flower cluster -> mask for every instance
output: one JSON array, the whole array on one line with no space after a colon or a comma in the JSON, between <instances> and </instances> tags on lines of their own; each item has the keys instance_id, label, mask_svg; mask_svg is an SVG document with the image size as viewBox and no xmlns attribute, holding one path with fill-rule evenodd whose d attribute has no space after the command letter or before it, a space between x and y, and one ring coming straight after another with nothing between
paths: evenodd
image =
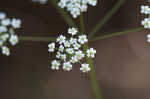
<instances>
[{"instance_id":1,"label":"flower cluster","mask_svg":"<svg viewBox=\"0 0 150 99\"><path fill-rule=\"evenodd\" d=\"M7 41L9 41L12 46L16 45L18 42L18 37L15 33L15 29L16 29L20 28L21 24L21 20L19 19L12 18L14 19L7 18L5 13L1 12L0 13L0 47L2 51L2 55L3 54L7 56L11 55L10 54L10 51L8 47L7 46Z\"/></svg>"},{"instance_id":2,"label":"flower cluster","mask_svg":"<svg viewBox=\"0 0 150 99\"><path fill-rule=\"evenodd\" d=\"M56 42L59 44L56 44L53 42L48 45L48 52L55 52L56 54L56 59L52 61L51 65L51 69L55 70L59 70L61 63L63 67L62 67L64 71L71 71L73 67L73 64L78 63L82 64L81 65L80 70L83 72L88 72L90 71L90 67L89 64L85 63L85 59L83 58L87 57L90 58L94 58L96 53L96 50L92 48L88 49L86 50L88 51L82 51L82 46L84 46L84 44L88 42L87 36L83 34L81 35L79 35L79 33L77 29L75 28L69 28L68 30L68 34L69 34L72 36L67 38L66 36L61 35L57 38Z\"/></svg>"},{"instance_id":3,"label":"flower cluster","mask_svg":"<svg viewBox=\"0 0 150 99\"><path fill-rule=\"evenodd\" d=\"M32 0L32 2L37 2L41 4L45 4L49 1L47 0Z\"/></svg>"},{"instance_id":4,"label":"flower cluster","mask_svg":"<svg viewBox=\"0 0 150 99\"><path fill-rule=\"evenodd\" d=\"M77 18L77 16L79 16L81 12L86 12L88 7L88 5L95 6L96 6L96 5L98 1L96 0L60 0L60 3L59 1L58 6L60 6L62 8L66 8L68 12L69 11L70 12L73 17L73 18Z\"/></svg>"}]
</instances>

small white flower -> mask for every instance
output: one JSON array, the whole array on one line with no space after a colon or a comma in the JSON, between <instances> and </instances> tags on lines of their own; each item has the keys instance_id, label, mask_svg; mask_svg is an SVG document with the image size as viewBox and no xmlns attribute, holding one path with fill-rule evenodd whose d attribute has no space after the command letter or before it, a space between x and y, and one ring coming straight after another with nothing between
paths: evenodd
<instances>
[{"instance_id":1,"label":"small white flower","mask_svg":"<svg viewBox=\"0 0 150 99\"><path fill-rule=\"evenodd\" d=\"M62 53L58 52L57 51L56 58L60 59L61 55L61 54Z\"/></svg>"},{"instance_id":2,"label":"small white flower","mask_svg":"<svg viewBox=\"0 0 150 99\"><path fill-rule=\"evenodd\" d=\"M91 48L87 50L87 56L93 58L95 57L96 51L95 49Z\"/></svg>"},{"instance_id":3,"label":"small white flower","mask_svg":"<svg viewBox=\"0 0 150 99\"><path fill-rule=\"evenodd\" d=\"M22 20L13 18L11 24L13 28L20 28L21 26L21 21Z\"/></svg>"},{"instance_id":4,"label":"small white flower","mask_svg":"<svg viewBox=\"0 0 150 99\"><path fill-rule=\"evenodd\" d=\"M5 46L3 46L2 49L2 54L5 54L3 55L9 56L10 54L9 48Z\"/></svg>"},{"instance_id":5,"label":"small white flower","mask_svg":"<svg viewBox=\"0 0 150 99\"><path fill-rule=\"evenodd\" d=\"M11 35L9 41L11 44L12 45L14 46L15 45L19 42L18 36L16 35Z\"/></svg>"},{"instance_id":6,"label":"small white flower","mask_svg":"<svg viewBox=\"0 0 150 99\"><path fill-rule=\"evenodd\" d=\"M2 20L6 18L6 14L2 12L0 12L0 20Z\"/></svg>"},{"instance_id":7,"label":"small white flower","mask_svg":"<svg viewBox=\"0 0 150 99\"><path fill-rule=\"evenodd\" d=\"M52 63L51 69L54 70L59 70L60 63L57 61L56 60L52 61L51 65Z\"/></svg>"},{"instance_id":8,"label":"small white flower","mask_svg":"<svg viewBox=\"0 0 150 99\"><path fill-rule=\"evenodd\" d=\"M67 48L66 51L68 54L74 54L74 49L72 48Z\"/></svg>"},{"instance_id":9,"label":"small white flower","mask_svg":"<svg viewBox=\"0 0 150 99\"><path fill-rule=\"evenodd\" d=\"M75 55L78 60L82 60L80 59L84 58L85 55L84 54L81 50L78 51L77 52L76 50Z\"/></svg>"},{"instance_id":10,"label":"small white flower","mask_svg":"<svg viewBox=\"0 0 150 99\"><path fill-rule=\"evenodd\" d=\"M86 12L87 10L87 5L83 5L80 7L81 11L82 12Z\"/></svg>"},{"instance_id":11,"label":"small white flower","mask_svg":"<svg viewBox=\"0 0 150 99\"><path fill-rule=\"evenodd\" d=\"M7 27L3 26L0 26L0 34L4 32L7 32Z\"/></svg>"},{"instance_id":12,"label":"small white flower","mask_svg":"<svg viewBox=\"0 0 150 99\"><path fill-rule=\"evenodd\" d=\"M69 41L65 41L64 44L65 47L70 47L71 45Z\"/></svg>"},{"instance_id":13,"label":"small white flower","mask_svg":"<svg viewBox=\"0 0 150 99\"><path fill-rule=\"evenodd\" d=\"M142 5L141 8L141 13L144 14L150 14L150 10L149 6L145 5Z\"/></svg>"},{"instance_id":14,"label":"small white flower","mask_svg":"<svg viewBox=\"0 0 150 99\"><path fill-rule=\"evenodd\" d=\"M81 45L77 43L76 42L73 46L75 50L80 50L78 49L82 46Z\"/></svg>"},{"instance_id":15,"label":"small white flower","mask_svg":"<svg viewBox=\"0 0 150 99\"><path fill-rule=\"evenodd\" d=\"M66 71L71 71L72 70L72 66L70 62L67 62L63 63L63 69Z\"/></svg>"},{"instance_id":16,"label":"small white flower","mask_svg":"<svg viewBox=\"0 0 150 99\"><path fill-rule=\"evenodd\" d=\"M59 46L59 51L62 52L64 51L64 46L62 45Z\"/></svg>"},{"instance_id":17,"label":"small white flower","mask_svg":"<svg viewBox=\"0 0 150 99\"><path fill-rule=\"evenodd\" d=\"M76 17L80 15L80 11L79 8L75 8L71 10L71 15L72 13L73 18L78 18Z\"/></svg>"},{"instance_id":18,"label":"small white flower","mask_svg":"<svg viewBox=\"0 0 150 99\"><path fill-rule=\"evenodd\" d=\"M5 42L9 37L9 35L7 34L2 34L4 35L0 36L1 39Z\"/></svg>"},{"instance_id":19,"label":"small white flower","mask_svg":"<svg viewBox=\"0 0 150 99\"><path fill-rule=\"evenodd\" d=\"M10 19L8 17L7 19L3 19L1 22L1 23L3 26L7 26L10 25Z\"/></svg>"},{"instance_id":20,"label":"small white flower","mask_svg":"<svg viewBox=\"0 0 150 99\"><path fill-rule=\"evenodd\" d=\"M71 36L70 41L69 39L70 44L76 44L77 43L77 39L76 38L72 38Z\"/></svg>"},{"instance_id":21,"label":"small white flower","mask_svg":"<svg viewBox=\"0 0 150 99\"><path fill-rule=\"evenodd\" d=\"M61 44L65 42L66 38L65 36L61 35L57 38L57 43L58 41L60 45Z\"/></svg>"},{"instance_id":22,"label":"small white flower","mask_svg":"<svg viewBox=\"0 0 150 99\"><path fill-rule=\"evenodd\" d=\"M47 46L49 47L48 51L50 52L54 52L55 48L55 43L51 43Z\"/></svg>"},{"instance_id":23,"label":"small white flower","mask_svg":"<svg viewBox=\"0 0 150 99\"><path fill-rule=\"evenodd\" d=\"M76 35L78 31L77 29L73 27L74 28L69 28L68 31L68 33L72 35Z\"/></svg>"},{"instance_id":24,"label":"small white flower","mask_svg":"<svg viewBox=\"0 0 150 99\"><path fill-rule=\"evenodd\" d=\"M97 2L97 0L88 0L88 3L93 6L96 6Z\"/></svg>"},{"instance_id":25,"label":"small white flower","mask_svg":"<svg viewBox=\"0 0 150 99\"><path fill-rule=\"evenodd\" d=\"M150 22L149 18L144 18L146 19L142 20L141 24L145 27L143 28L150 29Z\"/></svg>"},{"instance_id":26,"label":"small white flower","mask_svg":"<svg viewBox=\"0 0 150 99\"><path fill-rule=\"evenodd\" d=\"M85 72L89 72L91 69L89 66L89 64L82 64L80 70L85 73Z\"/></svg>"},{"instance_id":27,"label":"small white flower","mask_svg":"<svg viewBox=\"0 0 150 99\"><path fill-rule=\"evenodd\" d=\"M65 61L66 61L66 57L67 59L66 54L61 54L61 59Z\"/></svg>"},{"instance_id":28,"label":"small white flower","mask_svg":"<svg viewBox=\"0 0 150 99\"><path fill-rule=\"evenodd\" d=\"M78 60L76 56L75 56L71 57L71 58L70 62L73 63L79 62L78 61Z\"/></svg>"},{"instance_id":29,"label":"small white flower","mask_svg":"<svg viewBox=\"0 0 150 99\"><path fill-rule=\"evenodd\" d=\"M88 42L87 36L85 35L81 35L80 37L79 35L78 42L81 42L79 43L83 44Z\"/></svg>"}]
</instances>

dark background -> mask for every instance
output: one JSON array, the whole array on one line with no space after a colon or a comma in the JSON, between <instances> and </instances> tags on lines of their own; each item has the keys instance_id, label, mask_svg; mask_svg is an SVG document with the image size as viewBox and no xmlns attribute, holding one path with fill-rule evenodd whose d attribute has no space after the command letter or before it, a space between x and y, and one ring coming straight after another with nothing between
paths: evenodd
<instances>
[{"instance_id":1,"label":"dark background","mask_svg":"<svg viewBox=\"0 0 150 99\"><path fill-rule=\"evenodd\" d=\"M92 89L89 77L89 74L82 74L79 70L79 66L75 66L74 70L71 72L56 71L52 71L48 72L48 67L52 59L50 54L47 53L48 47L47 49L48 42L38 42L22 41L16 46L11 48L11 57L6 57L0 54L0 96L1 99L93 99ZM97 76L98 81L102 91L103 99L150 99L150 44L146 43L146 34L150 31L139 31L141 32L130 33L126 35L121 36L99 41L93 43L92 46L97 49L97 54L95 60L95 65ZM18 35L33 36L54 36L67 31L68 26L56 11L51 4L42 5L35 3L30 2L30 0L0 0L0 11L3 11L7 13L8 17L14 17L22 19L22 28L17 31ZM108 33L125 29L139 27L142 19L140 12L140 5L148 3L143 0L128 0L123 7L118 11L98 34ZM88 12L85 13L85 20L88 33L96 23L100 19L107 13L116 2L118 0L100 0L99 4L95 7L89 7ZM78 19L76 22L78 23Z\"/></svg>"}]
</instances>

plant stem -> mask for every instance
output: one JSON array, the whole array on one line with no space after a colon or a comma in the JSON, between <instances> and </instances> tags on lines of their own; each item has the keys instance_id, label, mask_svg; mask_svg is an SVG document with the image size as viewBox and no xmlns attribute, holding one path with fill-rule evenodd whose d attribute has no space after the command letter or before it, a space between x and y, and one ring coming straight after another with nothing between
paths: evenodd
<instances>
[{"instance_id":1,"label":"plant stem","mask_svg":"<svg viewBox=\"0 0 150 99\"><path fill-rule=\"evenodd\" d=\"M109 12L105 15L103 19L98 22L94 28L93 28L89 34L89 38L92 38L101 28L102 30L102 28L107 21L117 12L120 7L124 4L126 0L118 0L118 1Z\"/></svg>"},{"instance_id":2,"label":"plant stem","mask_svg":"<svg viewBox=\"0 0 150 99\"><path fill-rule=\"evenodd\" d=\"M48 42L55 41L57 39L54 37L35 37L23 36L19 36L19 40L22 41L37 41L41 42L39 41L44 42Z\"/></svg>"},{"instance_id":3,"label":"plant stem","mask_svg":"<svg viewBox=\"0 0 150 99\"><path fill-rule=\"evenodd\" d=\"M74 21L68 14L65 10L59 7L57 3L58 3L58 0L49 0L49 1L55 8L59 14L63 17L66 22L66 24L67 22L69 26L73 27L74 26L75 28L76 25Z\"/></svg>"},{"instance_id":4,"label":"plant stem","mask_svg":"<svg viewBox=\"0 0 150 99\"><path fill-rule=\"evenodd\" d=\"M96 37L91 39L90 42L91 42L104 39L108 39L109 38L118 36L127 34L131 32L135 32L140 31L145 29L143 27L139 27L137 28L136 28L124 31L112 33L105 35Z\"/></svg>"},{"instance_id":5,"label":"plant stem","mask_svg":"<svg viewBox=\"0 0 150 99\"><path fill-rule=\"evenodd\" d=\"M102 97L100 91L98 82L96 78L96 73L94 68L94 64L93 60L89 58L86 56L86 59L91 68L90 75L91 82L92 86L95 99L102 99ZM80 16L80 23L81 31L79 32L83 33L87 33L86 32L84 25L84 21L82 13ZM86 51L89 47L88 43L87 45L86 43L83 48L84 49L84 53L86 53Z\"/></svg>"}]
</instances>

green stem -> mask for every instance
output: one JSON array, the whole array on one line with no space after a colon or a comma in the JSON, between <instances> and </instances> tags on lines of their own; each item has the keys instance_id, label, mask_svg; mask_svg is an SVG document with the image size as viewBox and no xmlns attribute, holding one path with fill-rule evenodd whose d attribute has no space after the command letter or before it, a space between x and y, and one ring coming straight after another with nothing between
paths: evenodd
<instances>
[{"instance_id":1,"label":"green stem","mask_svg":"<svg viewBox=\"0 0 150 99\"><path fill-rule=\"evenodd\" d=\"M19 40L22 41L37 41L41 42L39 41L43 42L47 42L56 41L56 38L54 37L35 37L23 36L19 36Z\"/></svg>"},{"instance_id":2,"label":"green stem","mask_svg":"<svg viewBox=\"0 0 150 99\"><path fill-rule=\"evenodd\" d=\"M89 33L89 38L92 38L101 28L102 30L102 28L107 21L117 12L120 7L124 4L126 0L118 0L118 1L109 12L105 15L103 19L99 21L93 29L94 30L90 30L92 31Z\"/></svg>"},{"instance_id":3,"label":"green stem","mask_svg":"<svg viewBox=\"0 0 150 99\"><path fill-rule=\"evenodd\" d=\"M136 28L124 31L112 33L110 33L106 35L96 37L90 40L90 42L91 42L104 39L108 39L109 38L118 36L127 34L131 32L135 32L140 31L145 29L143 27L139 27L137 28Z\"/></svg>"},{"instance_id":4,"label":"green stem","mask_svg":"<svg viewBox=\"0 0 150 99\"><path fill-rule=\"evenodd\" d=\"M49 1L55 8L59 14L63 17L66 22L66 24L67 22L69 26L73 27L74 26L75 28L76 25L74 21L68 14L65 10L59 7L58 4L59 1L57 0L49 0Z\"/></svg>"},{"instance_id":5,"label":"green stem","mask_svg":"<svg viewBox=\"0 0 150 99\"><path fill-rule=\"evenodd\" d=\"M92 86L95 99L102 99L102 97L100 91L98 82L96 78L96 74L94 66L93 60L87 57L86 58L86 59L91 68L90 75L91 82ZM83 33L87 33L86 32L84 25L83 15L81 13L80 17L80 21L81 31L79 32ZM86 43L83 48L84 49L84 53L86 53L86 51L89 47L88 43L87 45Z\"/></svg>"}]
</instances>

